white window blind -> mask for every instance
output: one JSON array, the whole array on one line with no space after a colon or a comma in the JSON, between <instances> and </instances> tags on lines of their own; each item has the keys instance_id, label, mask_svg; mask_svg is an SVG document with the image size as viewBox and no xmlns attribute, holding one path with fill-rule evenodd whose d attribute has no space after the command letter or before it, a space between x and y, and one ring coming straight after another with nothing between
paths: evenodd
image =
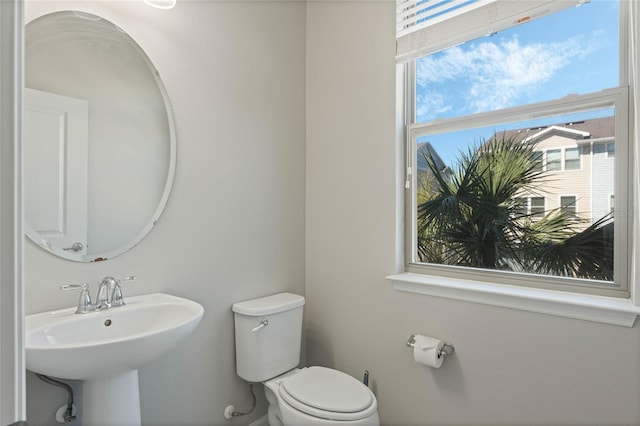
<instances>
[{"instance_id":1,"label":"white window blind","mask_svg":"<svg viewBox=\"0 0 640 426\"><path fill-rule=\"evenodd\" d=\"M445 20L455 15L464 13L494 1L495 0L397 0L397 36L399 37L404 35L421 29L440 21Z\"/></svg>"},{"instance_id":2,"label":"white window blind","mask_svg":"<svg viewBox=\"0 0 640 426\"><path fill-rule=\"evenodd\" d=\"M587 3L591 0L397 0L396 22L397 44L396 59L398 63L404 62L439 51L452 46L506 29L555 12L563 9Z\"/></svg>"}]
</instances>

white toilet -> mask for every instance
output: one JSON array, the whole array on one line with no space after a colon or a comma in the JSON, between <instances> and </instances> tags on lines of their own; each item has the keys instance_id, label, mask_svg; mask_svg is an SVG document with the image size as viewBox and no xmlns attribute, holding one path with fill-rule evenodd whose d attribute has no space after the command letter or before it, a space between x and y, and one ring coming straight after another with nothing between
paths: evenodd
<instances>
[{"instance_id":1,"label":"white toilet","mask_svg":"<svg viewBox=\"0 0 640 426\"><path fill-rule=\"evenodd\" d=\"M376 398L369 388L354 378L337 370L321 367L296 368L300 361L300 354L304 297L289 293L282 293L234 304L232 308L234 312L237 374L249 382L262 382L269 405L268 418L270 426L340 425L347 426L356 425L379 426Z\"/></svg>"}]
</instances>

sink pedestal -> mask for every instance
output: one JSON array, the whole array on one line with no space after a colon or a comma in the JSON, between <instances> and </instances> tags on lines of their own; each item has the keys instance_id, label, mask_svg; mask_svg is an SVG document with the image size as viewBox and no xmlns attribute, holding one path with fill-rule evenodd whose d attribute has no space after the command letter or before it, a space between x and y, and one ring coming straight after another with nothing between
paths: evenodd
<instances>
[{"instance_id":1,"label":"sink pedestal","mask_svg":"<svg viewBox=\"0 0 640 426\"><path fill-rule=\"evenodd\" d=\"M138 371L134 370L123 374L108 378L88 380L83 382L81 413L83 426L105 426L110 425L137 426L141 425Z\"/></svg>"}]
</instances>

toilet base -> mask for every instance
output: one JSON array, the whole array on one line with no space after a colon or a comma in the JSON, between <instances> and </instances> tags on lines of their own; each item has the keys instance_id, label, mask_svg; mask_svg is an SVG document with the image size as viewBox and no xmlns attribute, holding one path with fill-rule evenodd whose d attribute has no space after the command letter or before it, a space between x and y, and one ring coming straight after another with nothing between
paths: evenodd
<instances>
[{"instance_id":1,"label":"toilet base","mask_svg":"<svg viewBox=\"0 0 640 426\"><path fill-rule=\"evenodd\" d=\"M281 415L277 405L271 404L270 404L268 408L268 415L267 413L268 418L269 426L285 426L281 419Z\"/></svg>"}]
</instances>

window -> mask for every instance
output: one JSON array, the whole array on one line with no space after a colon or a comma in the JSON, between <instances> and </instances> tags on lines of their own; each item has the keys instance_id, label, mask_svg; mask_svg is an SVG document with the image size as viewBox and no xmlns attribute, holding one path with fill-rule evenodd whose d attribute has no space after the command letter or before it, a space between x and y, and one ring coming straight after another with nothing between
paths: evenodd
<instances>
[{"instance_id":1,"label":"window","mask_svg":"<svg viewBox=\"0 0 640 426\"><path fill-rule=\"evenodd\" d=\"M529 210L528 214L532 217L542 217L545 212L545 197L530 197L529 200Z\"/></svg>"},{"instance_id":2,"label":"window","mask_svg":"<svg viewBox=\"0 0 640 426\"><path fill-rule=\"evenodd\" d=\"M615 144L613 143L608 143L606 146L607 159L608 158L614 158L615 156Z\"/></svg>"},{"instance_id":3,"label":"window","mask_svg":"<svg viewBox=\"0 0 640 426\"><path fill-rule=\"evenodd\" d=\"M520 197L516 199L516 206L514 210L514 216L519 217L539 218L543 216L545 211L545 197L534 197L522 198Z\"/></svg>"},{"instance_id":4,"label":"window","mask_svg":"<svg viewBox=\"0 0 640 426\"><path fill-rule=\"evenodd\" d=\"M565 155L564 166L565 164L564 170L578 170L581 168L580 155L580 148L576 147L577 148L569 148L565 149Z\"/></svg>"},{"instance_id":5,"label":"window","mask_svg":"<svg viewBox=\"0 0 640 426\"><path fill-rule=\"evenodd\" d=\"M560 201L560 206L561 212L569 214L575 216L577 212L576 200L576 196L561 196Z\"/></svg>"},{"instance_id":6,"label":"window","mask_svg":"<svg viewBox=\"0 0 640 426\"><path fill-rule=\"evenodd\" d=\"M547 150L547 160L546 171L561 171L561 150L559 149Z\"/></svg>"},{"instance_id":7,"label":"window","mask_svg":"<svg viewBox=\"0 0 640 426\"><path fill-rule=\"evenodd\" d=\"M536 152L536 155L540 155L540 160L536 160L536 168L540 171L544 170L549 171L574 170L580 170L581 166L581 161L580 154L581 150L578 146L574 148L554 149L550 149L546 151L546 155L547 161L545 170L542 165L538 165L537 162L542 160L544 153L542 152ZM562 167L563 161L563 155L564 157L564 167Z\"/></svg>"},{"instance_id":8,"label":"window","mask_svg":"<svg viewBox=\"0 0 640 426\"><path fill-rule=\"evenodd\" d=\"M627 195L627 166L621 161L604 164L593 147L604 140L616 140L606 146L607 158L614 149L627 154L629 133L627 85L619 66L619 42L619 5L624 3L595 0L578 8L570 7L533 20L525 13L521 25L505 24L497 34L477 39L473 11L454 14L449 27L439 26L435 17L430 37L420 39L428 46L399 55L406 61L407 135L406 271L421 274L621 297L628 297L628 219L611 215L610 193ZM525 2L495 1L499 17L503 7L524 7ZM579 246L589 240L590 248ZM399 50L408 48L399 41Z\"/></svg>"},{"instance_id":9,"label":"window","mask_svg":"<svg viewBox=\"0 0 640 426\"><path fill-rule=\"evenodd\" d=\"M543 170L543 164L544 152L540 151L534 151L533 156L534 154L534 170L538 172L542 172Z\"/></svg>"}]
</instances>

